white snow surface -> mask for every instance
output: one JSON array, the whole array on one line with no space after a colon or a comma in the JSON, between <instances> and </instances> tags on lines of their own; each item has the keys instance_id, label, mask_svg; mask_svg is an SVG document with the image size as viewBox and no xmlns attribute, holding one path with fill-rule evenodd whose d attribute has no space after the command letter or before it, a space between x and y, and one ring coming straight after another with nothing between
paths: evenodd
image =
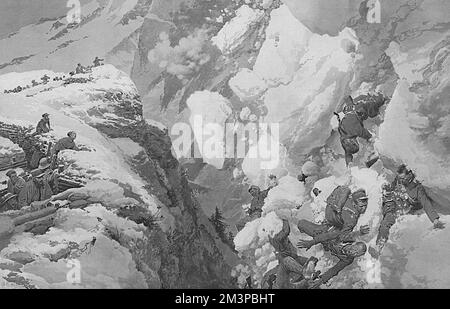
<instances>
[{"instance_id":1,"label":"white snow surface","mask_svg":"<svg viewBox=\"0 0 450 309\"><path fill-rule=\"evenodd\" d=\"M198 146L199 151L205 162L214 166L219 169L223 166L225 154L224 135L224 128L225 122L232 113L231 103L217 92L203 91L197 91L190 96L187 102L190 112L189 120ZM214 147L213 142L217 147Z\"/></svg>"},{"instance_id":2,"label":"white snow surface","mask_svg":"<svg viewBox=\"0 0 450 309\"><path fill-rule=\"evenodd\" d=\"M127 39L142 25L143 18L130 19L127 24L122 24L121 21L125 14L134 8L139 0L127 0L121 1L111 0L91 1L80 8L82 19L80 24L69 26L66 16L56 20L51 20L29 25L22 28L15 34L1 40L0 49L0 64L7 64L18 58L15 63L2 69L2 73L11 72L23 72L48 68L52 70L68 72L73 70L77 64L90 65L96 56L102 57L111 56L116 65L127 67L126 63L131 60L132 54L123 59L124 54L119 52L118 57L115 57L114 48ZM31 57L21 62L20 57ZM60 23L61 27L54 27Z\"/></svg>"},{"instance_id":3,"label":"white snow surface","mask_svg":"<svg viewBox=\"0 0 450 309\"><path fill-rule=\"evenodd\" d=\"M1 137L0 138L0 156L4 156L13 155L13 154L23 152L21 148L16 144L15 144L8 139Z\"/></svg>"},{"instance_id":4,"label":"white snow surface","mask_svg":"<svg viewBox=\"0 0 450 309\"><path fill-rule=\"evenodd\" d=\"M252 101L257 99L267 90L267 86L264 80L259 77L256 73L249 69L245 68L239 70L239 71L234 77L230 79L229 84L230 87L237 96L243 101Z\"/></svg>"},{"instance_id":5,"label":"white snow surface","mask_svg":"<svg viewBox=\"0 0 450 309\"><path fill-rule=\"evenodd\" d=\"M250 29L250 27L260 20L264 15L264 11L250 8L250 7L246 5L242 5L236 12L236 16L231 20L225 24L216 36L211 39L213 44L217 46L223 54L227 54L232 53L234 49L235 49L244 42L246 36Z\"/></svg>"},{"instance_id":6,"label":"white snow surface","mask_svg":"<svg viewBox=\"0 0 450 309\"><path fill-rule=\"evenodd\" d=\"M88 114L88 110L114 110L114 102L105 102L95 97L108 92L120 91L123 93L133 95L138 94L135 85L126 74L109 65L105 65L94 69L91 74L83 74L84 76L94 78L92 82L85 84L71 84L64 87L61 82L51 82L45 86L46 92L38 87L29 89L20 93L12 95L0 95L0 121L28 126L36 124L44 112L49 113L53 130L48 135L57 139L65 137L68 131L77 131L76 143L87 146L92 151L83 151L77 152L69 150L62 152L62 157L73 164L71 168L73 173L85 176L89 179L115 179L122 183L131 185L134 191L142 197L153 211L157 211L157 202L154 197L149 195L144 188L145 184L143 180L131 170L125 160L126 155L117 145L91 126L101 121L108 121L111 125L126 123L131 120L118 117L111 113L104 113L101 119L97 114ZM17 82L29 80L28 73L12 74ZM7 74L0 79L8 79L11 74Z\"/></svg>"}]
</instances>

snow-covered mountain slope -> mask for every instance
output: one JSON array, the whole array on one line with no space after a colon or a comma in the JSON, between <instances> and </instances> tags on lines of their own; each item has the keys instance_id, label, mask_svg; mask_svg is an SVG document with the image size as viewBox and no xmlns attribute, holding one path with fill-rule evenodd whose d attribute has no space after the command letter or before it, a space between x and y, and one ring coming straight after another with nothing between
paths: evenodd
<instances>
[{"instance_id":1,"label":"snow-covered mountain slope","mask_svg":"<svg viewBox=\"0 0 450 309\"><path fill-rule=\"evenodd\" d=\"M276 123L280 125L279 165L272 169L260 169L260 161L247 157L235 159L185 158L180 160L199 205L188 202L189 207L200 207L209 216L219 207L231 232L236 233L234 226L245 215L243 209L251 201L247 191L249 183L266 188L269 173L278 176L281 186L268 196L263 217L248 224L235 238L235 246L245 258L233 271L241 283L251 274L258 283L264 271L277 264L266 236L280 228L280 218L290 218L293 243L301 236L294 226L299 218L319 219L323 217L324 194L343 181L366 188L371 199L370 210L361 221L370 223L372 231L364 240L372 245L380 217L380 187L384 180L390 180L396 164L405 163L415 170L419 179L445 196L450 196L448 125L448 68L449 2L445 0L381 1L381 23L367 23L367 1L359 0L304 0L134 1L93 1L82 10L84 22L73 28L47 22L26 27L2 42L1 72L18 72L32 69L62 71L72 70L76 62L89 63L95 55L106 56L107 61L130 74L134 84L107 66L93 73L108 90L112 83L132 94L125 113L142 108L142 118L171 132L174 125L181 123L192 125L196 115L218 124ZM92 179L115 178L108 161L120 165L121 173L134 168L126 178L133 193L143 194L140 184L158 177L162 180L151 191L163 205L179 205L188 197L177 190L183 183L171 167L174 161L163 159L170 151L170 138L155 128L149 135L139 133L143 119L125 116L123 107L108 103L112 99L104 88L88 83L79 88L62 87L60 82L51 82L47 85L29 89L20 94L3 96L10 121L27 125L34 122L42 104L60 119L55 121L55 137L64 135L66 129L73 128L81 132L80 143L95 148L101 159ZM447 230L430 232L430 224L423 215L408 216L398 222L379 264L366 255L331 282L331 287L409 287L446 286L447 265L439 264L442 271L438 273L426 266L426 251L447 245ZM366 125L376 136L375 145L362 144L351 179L346 171L333 113L348 94L354 96L379 90L392 99L376 119L367 121ZM306 162L316 164L317 170L305 186L294 181ZM95 169L86 158L67 153L68 163L73 159L79 162L70 166L72 174L78 173L79 167ZM366 156L373 146L383 158L369 170L361 167ZM325 257L319 267L326 269L333 259L319 249L301 254ZM9 89L17 86L17 75L12 73L2 79L0 86ZM166 175L160 178L160 169L153 169L141 160L150 154L151 160L159 162ZM167 227L180 222L178 210L168 209ZM324 192L314 200L308 193L315 184ZM370 284L368 277L381 275L382 284ZM46 72L28 72L27 83ZM13 114L14 101L24 105L19 114ZM10 46L22 46L23 54L11 53ZM142 98L142 107L132 103L137 92ZM66 92L81 100L65 102ZM109 70L110 78L102 77L101 70ZM103 36L98 29L114 29ZM200 139L198 132L194 134L196 148ZM142 141L144 135L157 143ZM442 250L439 256L443 261L447 251ZM46 96L46 87L50 87L51 98ZM36 31L36 41L28 39ZM411 226L417 226L417 231L411 234Z\"/></svg>"},{"instance_id":2,"label":"snow-covered mountain slope","mask_svg":"<svg viewBox=\"0 0 450 309\"><path fill-rule=\"evenodd\" d=\"M37 23L29 25L1 40L0 47L0 68L2 72L21 72L40 69L46 69L69 72L79 63L86 65L91 64L95 56L105 57L108 62L129 73L137 46L136 32L140 27L149 10L152 0L130 0L122 1L112 0L102 1L92 0L80 8L81 18L79 23L74 22L69 23L70 8L68 8L68 16L63 16L54 20L44 19Z\"/></svg>"},{"instance_id":3,"label":"snow-covered mountain slope","mask_svg":"<svg viewBox=\"0 0 450 309\"><path fill-rule=\"evenodd\" d=\"M0 122L24 126L34 126L44 112L50 113L53 131L45 135L44 140L53 141L65 136L71 130L78 132L76 143L81 147L81 151L66 150L60 154L65 166L64 175L84 181L85 187L60 194L53 199L70 206L59 210L49 219L49 230L45 229L39 232L35 229L16 230L10 239L3 243L0 253L2 282L10 287L22 286L44 288L71 287L66 279L67 265L75 257L81 264L81 288L136 288L232 286L229 265L233 265L235 257L230 248L216 237L216 231L200 209L178 166L178 162L171 156L171 141L163 131L143 120L141 102L135 86L128 76L111 65L94 68L92 73L75 75L62 81L52 81L46 84L29 88L19 93L0 95ZM52 77L60 74L46 71L5 74L0 79L24 85L36 76L45 73ZM214 267L205 270L206 259L216 261Z\"/></svg>"}]
</instances>

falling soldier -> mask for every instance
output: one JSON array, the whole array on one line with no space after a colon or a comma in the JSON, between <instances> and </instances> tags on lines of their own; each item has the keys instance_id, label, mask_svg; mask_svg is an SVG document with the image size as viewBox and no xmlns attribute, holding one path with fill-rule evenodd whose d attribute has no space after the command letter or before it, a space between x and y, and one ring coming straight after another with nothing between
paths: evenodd
<instances>
[{"instance_id":1,"label":"falling soldier","mask_svg":"<svg viewBox=\"0 0 450 309\"><path fill-rule=\"evenodd\" d=\"M351 194L350 189L344 186L338 186L328 198L325 213L325 222L321 224L317 224L303 219L298 221L298 227L300 231L312 237L312 240L300 240L297 247L308 249L317 244L336 239L343 240L351 233L362 235L369 233L369 228L367 225L361 226L359 231L353 233L353 230L357 224L359 217L366 211L368 203L368 198L364 189L360 189Z\"/></svg>"},{"instance_id":2,"label":"falling soldier","mask_svg":"<svg viewBox=\"0 0 450 309\"><path fill-rule=\"evenodd\" d=\"M248 191L252 197L251 201L250 206L247 210L247 216L241 220L236 224L236 228L239 230L243 229L246 223L247 223L261 217L262 213L262 207L264 206L264 202L268 195L269 191L273 188L278 185L278 182L276 176L270 174L269 179L269 185L267 189L261 191L261 190L258 186L252 185Z\"/></svg>"},{"instance_id":3,"label":"falling soldier","mask_svg":"<svg viewBox=\"0 0 450 309\"><path fill-rule=\"evenodd\" d=\"M299 240L297 247L308 249L317 244L322 244L325 251L329 251L333 255L339 258L339 262L320 276L310 287L316 288L325 283L335 276L346 267L352 264L355 258L364 255L367 249L363 242L356 242L356 237L369 233L369 226L363 226L357 231L353 231L361 214L365 213L368 199L365 191L360 189L351 194L350 189L344 186L338 186L328 198L325 214L325 222L322 224L318 224L305 220L299 220L298 227L300 232L304 233L313 238L312 240Z\"/></svg>"},{"instance_id":4,"label":"falling soldier","mask_svg":"<svg viewBox=\"0 0 450 309\"><path fill-rule=\"evenodd\" d=\"M367 245L363 242L356 242L355 239L350 236L348 236L345 241L341 241L338 239L329 240L322 243L324 250L329 252L340 260L332 267L319 276L309 287L313 289L318 287L323 284L325 284L331 279L336 276L344 269L352 264L356 258L363 256L367 250Z\"/></svg>"},{"instance_id":5,"label":"falling soldier","mask_svg":"<svg viewBox=\"0 0 450 309\"><path fill-rule=\"evenodd\" d=\"M376 244L376 248L369 248L369 251L373 257L378 258L384 246L388 239L391 227L395 224L397 218L403 215L413 213L417 211L424 210L427 216L432 223L435 229L443 229L445 226L438 215L437 210L447 210L445 206L438 202L433 193L422 185L416 178L413 172L404 165L400 165L397 171L397 176L392 184L387 184L383 186L383 205L382 203L383 217L380 226Z\"/></svg>"},{"instance_id":6,"label":"falling soldier","mask_svg":"<svg viewBox=\"0 0 450 309\"><path fill-rule=\"evenodd\" d=\"M357 138L363 138L368 142L372 139L372 134L366 129L364 127L363 121L368 118L366 110L361 106L359 106L353 111L345 115L341 121L339 114L336 114L338 118L339 124L338 131L340 135L340 141L345 153L345 157L346 165L349 166L353 161L353 155L359 152L360 148Z\"/></svg>"},{"instance_id":7,"label":"falling soldier","mask_svg":"<svg viewBox=\"0 0 450 309\"><path fill-rule=\"evenodd\" d=\"M289 223L286 219L282 219L283 223L281 231L273 237L269 237L270 244L274 247L276 256L278 260L278 266L267 275L265 280L268 281L269 277L272 275L276 276L276 279L272 278L275 288L284 289L291 287L307 287L308 281L314 279L319 274L315 272L315 267L318 261L315 257L306 258L298 255L296 249L289 239L290 229ZM290 280L292 275L296 276L292 281Z\"/></svg>"},{"instance_id":8,"label":"falling soldier","mask_svg":"<svg viewBox=\"0 0 450 309\"><path fill-rule=\"evenodd\" d=\"M339 123L338 131L341 137L341 143L345 153L345 158L347 166L353 161L353 155L359 152L360 148L357 138L361 138L370 142L372 138L372 134L365 128L363 122L369 118L374 118L378 116L381 108L389 100L380 93L376 95L361 95L354 100L351 96L346 97L344 101L343 112L345 114L341 121L339 114L335 113L338 119ZM366 165L368 167L372 166L379 158L376 153L372 153L367 160Z\"/></svg>"}]
</instances>

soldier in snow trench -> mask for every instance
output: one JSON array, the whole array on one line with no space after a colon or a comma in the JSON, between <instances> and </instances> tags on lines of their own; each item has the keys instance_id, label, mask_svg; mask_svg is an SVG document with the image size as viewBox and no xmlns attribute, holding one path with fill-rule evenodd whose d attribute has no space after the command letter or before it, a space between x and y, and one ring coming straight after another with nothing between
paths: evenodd
<instances>
[{"instance_id":1,"label":"soldier in snow trench","mask_svg":"<svg viewBox=\"0 0 450 309\"><path fill-rule=\"evenodd\" d=\"M41 120L38 123L36 127L36 134L42 134L47 133L51 131L49 114L48 113L44 113L42 116Z\"/></svg>"},{"instance_id":2,"label":"soldier in snow trench","mask_svg":"<svg viewBox=\"0 0 450 309\"><path fill-rule=\"evenodd\" d=\"M59 193L59 176L57 171L51 169L51 163L47 158L43 158L40 162L38 169L31 171L33 185L33 201L44 201L48 199L53 195Z\"/></svg>"},{"instance_id":3,"label":"soldier in snow trench","mask_svg":"<svg viewBox=\"0 0 450 309\"><path fill-rule=\"evenodd\" d=\"M7 191L9 194L8 201L4 200L4 204L8 203L8 210L15 209L19 209L27 205L28 200L27 199L27 186L25 180L17 174L16 170L9 170L6 174L9 179L6 183L7 185ZM10 199L14 199L13 201Z\"/></svg>"},{"instance_id":4,"label":"soldier in snow trench","mask_svg":"<svg viewBox=\"0 0 450 309\"><path fill-rule=\"evenodd\" d=\"M56 168L58 165L58 156L60 151L69 149L71 150L78 151L80 150L76 144L75 145L75 140L77 136L76 132L72 131L71 131L67 133L67 137L62 138L56 142L55 146L51 149L51 159L52 163L51 164L52 168Z\"/></svg>"}]
</instances>

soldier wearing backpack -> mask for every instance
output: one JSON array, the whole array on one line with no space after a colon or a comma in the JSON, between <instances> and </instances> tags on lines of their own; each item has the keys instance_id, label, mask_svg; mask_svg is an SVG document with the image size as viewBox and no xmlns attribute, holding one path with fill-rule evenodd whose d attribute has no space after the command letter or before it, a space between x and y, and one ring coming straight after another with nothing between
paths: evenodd
<instances>
[{"instance_id":1,"label":"soldier wearing backpack","mask_svg":"<svg viewBox=\"0 0 450 309\"><path fill-rule=\"evenodd\" d=\"M314 245L336 239L343 241L347 239L351 239L358 235L366 235L369 231L369 226L361 226L359 231L353 232L354 227L356 226L360 215L366 211L368 198L364 189L360 189L351 194L350 188L343 186L338 186L332 193L327 200L327 204L325 212L325 222L321 224L316 224L306 220L299 220L298 227L300 231L312 237L312 240L302 240L298 242L297 247L309 249Z\"/></svg>"}]
</instances>

